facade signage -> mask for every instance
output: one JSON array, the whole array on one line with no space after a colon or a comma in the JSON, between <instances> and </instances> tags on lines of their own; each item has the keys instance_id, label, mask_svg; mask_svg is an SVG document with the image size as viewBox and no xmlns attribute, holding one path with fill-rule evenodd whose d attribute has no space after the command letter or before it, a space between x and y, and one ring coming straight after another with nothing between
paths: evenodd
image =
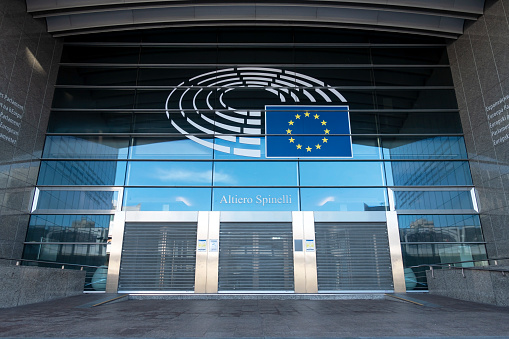
<instances>
[{"instance_id":1,"label":"facade signage","mask_svg":"<svg viewBox=\"0 0 509 339\"><path fill-rule=\"evenodd\" d=\"M336 90L322 81L306 75L287 70L259 67L238 67L203 73L179 84L168 96L165 105L166 115L173 127L187 138L214 151L242 157L259 158L284 157L352 157L349 116L345 98ZM228 101L237 91L244 92L262 91L285 106L247 107L237 107ZM284 134L284 138L263 138L267 133ZM318 102L331 103L326 106L313 105ZM265 134L262 123L265 117L267 120ZM265 148L264 142L271 143ZM303 137L296 134L308 134ZM245 105L249 105L248 99Z\"/></svg>"}]
</instances>

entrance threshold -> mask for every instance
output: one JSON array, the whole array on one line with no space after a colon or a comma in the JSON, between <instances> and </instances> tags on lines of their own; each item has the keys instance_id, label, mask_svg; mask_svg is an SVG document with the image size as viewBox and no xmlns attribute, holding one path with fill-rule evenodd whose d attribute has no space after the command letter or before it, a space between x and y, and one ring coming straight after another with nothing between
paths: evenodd
<instances>
[{"instance_id":1,"label":"entrance threshold","mask_svg":"<svg viewBox=\"0 0 509 339\"><path fill-rule=\"evenodd\" d=\"M246 294L231 293L209 294L181 294L139 293L129 293L129 299L134 300L145 300L149 299L166 300L360 300L379 300L386 299L385 291L378 293L338 293L330 294L326 293L310 294L277 293L263 294L256 293Z\"/></svg>"}]
</instances>

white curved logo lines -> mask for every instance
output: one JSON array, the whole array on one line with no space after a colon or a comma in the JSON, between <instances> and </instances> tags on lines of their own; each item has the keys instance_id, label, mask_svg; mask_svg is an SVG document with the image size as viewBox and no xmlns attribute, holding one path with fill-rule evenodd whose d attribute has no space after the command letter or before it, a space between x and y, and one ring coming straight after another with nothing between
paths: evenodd
<instances>
[{"instance_id":1,"label":"white curved logo lines","mask_svg":"<svg viewBox=\"0 0 509 339\"><path fill-rule=\"evenodd\" d=\"M261 142L264 131L263 116L265 104L253 108L249 96L254 95L254 91L260 91L271 96L278 103L282 103L286 105L302 105L345 103L345 99L338 91L321 81L306 75L286 70L258 67L239 67L214 71L201 74L179 84L169 95L166 101L166 114L172 125L183 135L199 144L217 151L229 154L257 158L261 157ZM251 90L238 96L246 95L244 102L238 99L231 103L232 93L246 89Z\"/></svg>"}]
</instances>

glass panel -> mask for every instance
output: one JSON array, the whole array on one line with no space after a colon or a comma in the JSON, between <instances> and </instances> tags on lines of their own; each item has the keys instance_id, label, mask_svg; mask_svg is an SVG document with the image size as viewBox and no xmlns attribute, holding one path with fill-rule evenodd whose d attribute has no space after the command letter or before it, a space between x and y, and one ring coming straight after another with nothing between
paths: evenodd
<instances>
[{"instance_id":1,"label":"glass panel","mask_svg":"<svg viewBox=\"0 0 509 339\"><path fill-rule=\"evenodd\" d=\"M93 46L89 45L85 46L78 46L66 45L62 52L61 63L129 63L134 64L138 63L140 47L123 47L101 46Z\"/></svg>"},{"instance_id":2,"label":"glass panel","mask_svg":"<svg viewBox=\"0 0 509 339\"><path fill-rule=\"evenodd\" d=\"M48 125L48 132L51 133L126 133L131 132L132 114L128 113L108 113L104 112L100 113L84 112L58 112L52 111Z\"/></svg>"},{"instance_id":3,"label":"glass panel","mask_svg":"<svg viewBox=\"0 0 509 339\"><path fill-rule=\"evenodd\" d=\"M126 159L127 157L129 143L129 139L125 138L114 138L103 136L97 137L93 136L89 137L67 136L47 136L43 153L43 158L92 158L115 159Z\"/></svg>"},{"instance_id":4,"label":"glass panel","mask_svg":"<svg viewBox=\"0 0 509 339\"><path fill-rule=\"evenodd\" d=\"M399 90L377 90L376 93L377 104L379 109L458 109L455 93L453 89L448 90L440 89L435 89L405 90L401 89Z\"/></svg>"},{"instance_id":5,"label":"glass panel","mask_svg":"<svg viewBox=\"0 0 509 339\"><path fill-rule=\"evenodd\" d=\"M126 188L124 201L123 210L128 211L209 211L211 207L211 188Z\"/></svg>"},{"instance_id":6,"label":"glass panel","mask_svg":"<svg viewBox=\"0 0 509 339\"><path fill-rule=\"evenodd\" d=\"M26 259L46 261L62 263L69 263L94 266L107 265L106 244L102 245L68 244L31 244L26 244L23 256Z\"/></svg>"},{"instance_id":7,"label":"glass panel","mask_svg":"<svg viewBox=\"0 0 509 339\"><path fill-rule=\"evenodd\" d=\"M285 188L275 187L273 188L214 188L213 193L213 211L295 211L299 210L298 188Z\"/></svg>"},{"instance_id":8,"label":"glass panel","mask_svg":"<svg viewBox=\"0 0 509 339\"><path fill-rule=\"evenodd\" d=\"M41 190L37 202L37 210L115 210L118 200L118 191L87 191L55 190Z\"/></svg>"},{"instance_id":9,"label":"glass panel","mask_svg":"<svg viewBox=\"0 0 509 339\"><path fill-rule=\"evenodd\" d=\"M108 236L108 232L112 215L31 215L30 222L26 238L26 242L89 242L106 243Z\"/></svg>"},{"instance_id":10,"label":"glass panel","mask_svg":"<svg viewBox=\"0 0 509 339\"><path fill-rule=\"evenodd\" d=\"M175 64L206 63L215 63L217 60L217 48L203 47L197 48L180 46L174 47L145 47L142 48L139 64Z\"/></svg>"},{"instance_id":11,"label":"glass panel","mask_svg":"<svg viewBox=\"0 0 509 339\"><path fill-rule=\"evenodd\" d=\"M312 162L304 161L300 163L300 184L303 186L383 186L384 184L382 163L378 162Z\"/></svg>"},{"instance_id":12,"label":"glass panel","mask_svg":"<svg viewBox=\"0 0 509 339\"><path fill-rule=\"evenodd\" d=\"M407 67L402 68L375 68L373 69L376 86L453 86L451 71L448 67L435 68L429 67L417 67L413 68Z\"/></svg>"},{"instance_id":13,"label":"glass panel","mask_svg":"<svg viewBox=\"0 0 509 339\"><path fill-rule=\"evenodd\" d=\"M127 185L154 186L194 186L201 185L208 186L212 185L212 162L147 162L141 161L139 162L130 162L127 178Z\"/></svg>"},{"instance_id":14,"label":"glass panel","mask_svg":"<svg viewBox=\"0 0 509 339\"><path fill-rule=\"evenodd\" d=\"M57 108L95 109L132 109L135 90L101 89L85 89L63 88L56 88L54 94L52 107Z\"/></svg>"},{"instance_id":15,"label":"glass panel","mask_svg":"<svg viewBox=\"0 0 509 339\"><path fill-rule=\"evenodd\" d=\"M448 59L445 48L441 47L429 47L413 48L405 47L391 48L385 47L383 48L372 48L371 51L373 63L385 65L390 64L395 64L408 65L412 64L417 65L448 65Z\"/></svg>"},{"instance_id":16,"label":"glass panel","mask_svg":"<svg viewBox=\"0 0 509 339\"><path fill-rule=\"evenodd\" d=\"M182 136L183 137L165 138L135 138L130 153L130 157L133 159L212 159L212 149L208 148Z\"/></svg>"},{"instance_id":17,"label":"glass panel","mask_svg":"<svg viewBox=\"0 0 509 339\"><path fill-rule=\"evenodd\" d=\"M209 112L201 112L198 114L194 111L185 111L185 117L180 111L172 110L169 114L169 118L165 112L155 113L141 113L135 114L134 132L141 133L172 133L180 135L183 134L212 134L218 127L215 126L215 121L218 118L213 114ZM233 131L221 131L221 133L229 134Z\"/></svg>"},{"instance_id":18,"label":"glass panel","mask_svg":"<svg viewBox=\"0 0 509 339\"><path fill-rule=\"evenodd\" d=\"M257 64L264 63L262 64L274 63L278 59L277 63L293 60L294 57L293 48L276 48L258 47L254 48L239 46L230 48L226 47L219 47L217 51L217 63L224 64L238 64L240 59L245 64ZM210 63L210 60L216 60L210 59L204 63ZM216 58L216 55L212 56Z\"/></svg>"},{"instance_id":19,"label":"glass panel","mask_svg":"<svg viewBox=\"0 0 509 339\"><path fill-rule=\"evenodd\" d=\"M351 130L352 134L378 134L378 126L377 117L376 113L372 114L364 114L350 111L350 118Z\"/></svg>"},{"instance_id":20,"label":"glass panel","mask_svg":"<svg viewBox=\"0 0 509 339\"><path fill-rule=\"evenodd\" d=\"M320 80L326 84L332 86L374 86L373 78L371 69L363 68L353 68L329 67L325 68L307 67L303 67L299 66L294 69L298 73L307 75ZM336 89L341 93L343 89ZM353 63L360 63L356 61ZM307 64L310 61L306 61Z\"/></svg>"},{"instance_id":21,"label":"glass panel","mask_svg":"<svg viewBox=\"0 0 509 339\"><path fill-rule=\"evenodd\" d=\"M298 186L297 172L297 162L216 162L214 165L214 186Z\"/></svg>"},{"instance_id":22,"label":"glass panel","mask_svg":"<svg viewBox=\"0 0 509 339\"><path fill-rule=\"evenodd\" d=\"M394 195L396 203L396 209L401 210L410 210L408 209L423 210L427 209L431 210L435 209L444 210L473 210L473 204L470 191L394 191Z\"/></svg>"},{"instance_id":23,"label":"glass panel","mask_svg":"<svg viewBox=\"0 0 509 339\"><path fill-rule=\"evenodd\" d=\"M158 67L154 68L146 67L140 67L138 75L138 85L143 86L176 86L196 76L216 70L215 68L175 67L164 68Z\"/></svg>"},{"instance_id":24,"label":"glass panel","mask_svg":"<svg viewBox=\"0 0 509 339\"><path fill-rule=\"evenodd\" d=\"M484 241L481 229L479 215L399 215L398 220L399 224L401 241L404 242L480 242Z\"/></svg>"},{"instance_id":25,"label":"glass panel","mask_svg":"<svg viewBox=\"0 0 509 339\"><path fill-rule=\"evenodd\" d=\"M463 137L451 137L442 136L438 137L382 137L384 156L385 159L463 159L467 158L467 153Z\"/></svg>"},{"instance_id":26,"label":"glass panel","mask_svg":"<svg viewBox=\"0 0 509 339\"><path fill-rule=\"evenodd\" d=\"M180 134L177 129L172 126L171 122L163 111L159 113L138 113L134 114L133 132L138 133L169 133Z\"/></svg>"},{"instance_id":27,"label":"glass panel","mask_svg":"<svg viewBox=\"0 0 509 339\"><path fill-rule=\"evenodd\" d=\"M115 161L43 161L41 165L37 185L97 185L120 186L124 184L126 168L126 162L122 161L117 162Z\"/></svg>"},{"instance_id":28,"label":"glass panel","mask_svg":"<svg viewBox=\"0 0 509 339\"><path fill-rule=\"evenodd\" d=\"M405 277L407 290L418 290L427 289L426 275L424 271L429 270L429 266L417 267L415 266L426 264L452 263L456 262L474 260L482 260L487 258L484 244L402 244L403 260L405 268ZM463 266L470 267L475 265L471 263L465 263L454 266ZM481 262L476 264L483 264Z\"/></svg>"},{"instance_id":29,"label":"glass panel","mask_svg":"<svg viewBox=\"0 0 509 339\"><path fill-rule=\"evenodd\" d=\"M353 156L352 159L382 159L382 154L381 149L378 145L378 138L361 137L353 136L352 139Z\"/></svg>"},{"instance_id":30,"label":"glass panel","mask_svg":"<svg viewBox=\"0 0 509 339\"><path fill-rule=\"evenodd\" d=\"M298 64L303 64L316 63L318 59L322 64L371 64L370 55L370 48L344 48L322 47L316 47L312 48L306 47L295 47L295 58L294 62Z\"/></svg>"},{"instance_id":31,"label":"glass panel","mask_svg":"<svg viewBox=\"0 0 509 339\"><path fill-rule=\"evenodd\" d=\"M58 76L57 83L60 85L82 85L99 86L97 85L106 86L135 86L136 84L137 68L120 68L86 67L80 67L60 66Z\"/></svg>"},{"instance_id":32,"label":"glass panel","mask_svg":"<svg viewBox=\"0 0 509 339\"><path fill-rule=\"evenodd\" d=\"M388 185L403 186L425 186L436 185L434 186L472 185L469 166L468 162L458 161L453 162L431 161L427 162L415 161L412 162L398 161L396 162L386 162L387 179Z\"/></svg>"},{"instance_id":33,"label":"glass panel","mask_svg":"<svg viewBox=\"0 0 509 339\"><path fill-rule=\"evenodd\" d=\"M404 111L395 113L385 112L380 112L379 114L380 132L388 134L433 134L462 133L462 126L458 113L442 113L444 112L431 113L409 112Z\"/></svg>"},{"instance_id":34,"label":"glass panel","mask_svg":"<svg viewBox=\"0 0 509 339\"><path fill-rule=\"evenodd\" d=\"M383 188L301 188L301 211L385 211L388 205L386 195L386 190Z\"/></svg>"}]
</instances>

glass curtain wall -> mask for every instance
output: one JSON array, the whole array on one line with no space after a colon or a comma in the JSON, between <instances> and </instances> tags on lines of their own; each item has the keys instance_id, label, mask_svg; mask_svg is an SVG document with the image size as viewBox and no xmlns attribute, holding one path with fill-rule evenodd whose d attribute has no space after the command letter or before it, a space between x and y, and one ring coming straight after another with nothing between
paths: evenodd
<instances>
[{"instance_id":1,"label":"glass curtain wall","mask_svg":"<svg viewBox=\"0 0 509 339\"><path fill-rule=\"evenodd\" d=\"M144 211L380 211L395 209L398 213L404 257L411 289L425 288L425 281L415 278L420 268L410 268L423 263L485 258L484 242L472 193L472 182L444 40L431 38L364 32L299 28L234 28L154 30L81 36L66 39L63 52L38 182L39 194L35 204L25 248L25 258L89 263L100 266L107 262L106 247L108 223L98 219L111 217L115 210ZM273 136L295 153L277 153L273 157L269 136ZM323 153L340 147L333 143L346 137L351 143L349 154ZM268 121L270 110L279 110L286 115L277 126ZM348 128L334 124L339 112L348 117ZM316 128L310 136L298 131L303 125ZM42 256L47 246L53 246L51 258Z\"/></svg>"}]
</instances>

